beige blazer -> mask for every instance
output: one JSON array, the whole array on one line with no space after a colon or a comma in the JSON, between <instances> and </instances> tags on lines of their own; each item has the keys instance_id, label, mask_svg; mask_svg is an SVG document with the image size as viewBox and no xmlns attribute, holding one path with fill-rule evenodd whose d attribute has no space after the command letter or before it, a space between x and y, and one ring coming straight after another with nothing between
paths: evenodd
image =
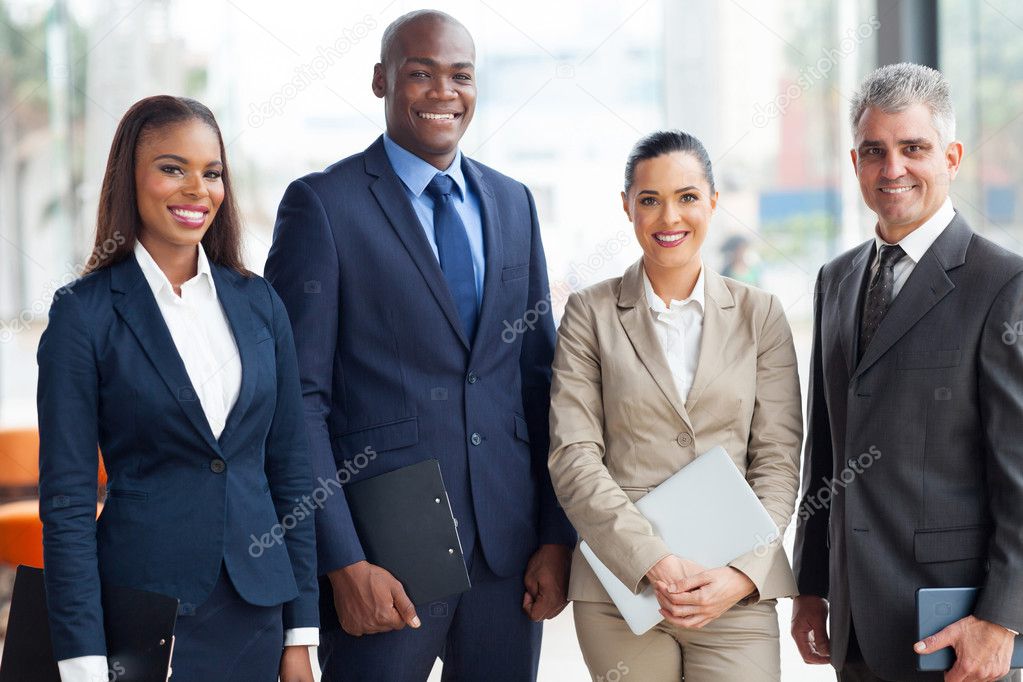
<instances>
[{"instance_id":1,"label":"beige blazer","mask_svg":"<svg viewBox=\"0 0 1023 682\"><path fill-rule=\"evenodd\" d=\"M620 580L636 592L645 586L644 575L658 560L672 553L632 503L716 444L725 448L783 533L791 518L798 490L802 423L796 358L790 330L778 297L705 270L705 312L698 368L686 403L681 401L659 340L643 286L642 260L629 267L622 278L608 280L570 296L560 326L553 368L550 471L557 497L579 534ZM797 588L780 540L765 551L744 555L729 564L744 572L757 587L759 600L795 595ZM569 599L605 602L611 601L577 547L572 562Z\"/></svg>"}]
</instances>

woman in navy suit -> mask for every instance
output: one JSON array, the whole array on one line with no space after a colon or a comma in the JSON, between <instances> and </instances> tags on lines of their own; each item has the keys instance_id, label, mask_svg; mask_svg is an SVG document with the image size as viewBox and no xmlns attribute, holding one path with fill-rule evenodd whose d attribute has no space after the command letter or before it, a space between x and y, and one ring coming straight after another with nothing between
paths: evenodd
<instances>
[{"instance_id":1,"label":"woman in navy suit","mask_svg":"<svg viewBox=\"0 0 1023 682\"><path fill-rule=\"evenodd\" d=\"M160 95L139 101L126 113L115 134L100 197L96 245L83 277L56 293L39 349L40 511L44 529L45 577L53 646L63 682L108 680L100 585L126 586L169 595L180 600L171 679L191 682L312 682L307 646L318 641L313 489L292 333L284 306L268 284L241 266L240 230L221 133L210 110L196 101ZM102 451L109 481L104 510L96 520L97 444Z\"/></svg>"}]
</instances>

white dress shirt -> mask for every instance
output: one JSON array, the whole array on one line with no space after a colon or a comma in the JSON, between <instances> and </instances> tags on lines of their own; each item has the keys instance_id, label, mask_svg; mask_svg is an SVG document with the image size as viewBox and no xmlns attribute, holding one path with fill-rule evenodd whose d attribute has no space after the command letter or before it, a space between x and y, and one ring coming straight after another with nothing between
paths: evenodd
<instances>
[{"instance_id":1,"label":"white dress shirt","mask_svg":"<svg viewBox=\"0 0 1023 682\"><path fill-rule=\"evenodd\" d=\"M672 300L670 306L666 306L663 301L654 291L644 268L643 281L648 303L653 317L655 329L681 400L685 402L693 383L698 364L705 306L705 287L704 272L702 267L692 292L684 301Z\"/></svg>"},{"instance_id":2,"label":"white dress shirt","mask_svg":"<svg viewBox=\"0 0 1023 682\"><path fill-rule=\"evenodd\" d=\"M181 284L181 296L175 294L172 284L142 244L136 241L134 254L152 292L215 438L219 438L224 429L229 414L239 396L242 374L240 355L229 322L217 296L215 284L208 259L201 244L198 248L196 276ZM58 666L62 682L108 682L107 659L103 656L83 656L59 661ZM284 646L309 646L318 644L318 628L293 628L285 632Z\"/></svg>"},{"instance_id":3,"label":"white dress shirt","mask_svg":"<svg viewBox=\"0 0 1023 682\"><path fill-rule=\"evenodd\" d=\"M928 220L904 237L898 244L906 254L893 267L893 282L892 301L899 294L903 286L916 266L933 243L944 231L954 218L955 212L950 200L947 196L944 203ZM890 245L880 237L875 227L875 255L871 268L871 281L879 266L879 257L881 245Z\"/></svg>"}]
</instances>

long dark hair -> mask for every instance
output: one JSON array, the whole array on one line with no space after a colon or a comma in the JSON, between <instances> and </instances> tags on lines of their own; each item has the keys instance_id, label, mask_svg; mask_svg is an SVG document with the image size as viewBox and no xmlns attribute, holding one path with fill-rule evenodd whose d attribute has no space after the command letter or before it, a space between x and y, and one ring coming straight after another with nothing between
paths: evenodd
<instances>
[{"instance_id":1,"label":"long dark hair","mask_svg":"<svg viewBox=\"0 0 1023 682\"><path fill-rule=\"evenodd\" d=\"M223 166L221 177L225 193L224 199L210 227L202 238L202 244L209 260L248 276L252 274L242 265L240 217L235 202L222 134L212 112L203 104L193 99L163 95L146 97L137 102L125 113L116 130L109 155L99 200L95 244L92 254L84 268L82 275L111 266L127 258L132 254L142 223L138 209L135 176L137 147L143 136L167 126L195 120L205 123L217 134Z\"/></svg>"},{"instance_id":2,"label":"long dark hair","mask_svg":"<svg viewBox=\"0 0 1023 682\"><path fill-rule=\"evenodd\" d=\"M634 181L635 169L639 162L675 152L692 154L703 168L704 174L712 194L716 190L710 158L703 144L694 136L680 130L663 130L651 133L640 139L632 149L626 162L624 190L628 193Z\"/></svg>"}]
</instances>

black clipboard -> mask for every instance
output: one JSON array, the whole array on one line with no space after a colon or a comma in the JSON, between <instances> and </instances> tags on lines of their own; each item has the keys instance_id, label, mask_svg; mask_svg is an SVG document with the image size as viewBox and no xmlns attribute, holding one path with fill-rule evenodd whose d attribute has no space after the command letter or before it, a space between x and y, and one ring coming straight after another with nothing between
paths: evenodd
<instances>
[{"instance_id":1,"label":"black clipboard","mask_svg":"<svg viewBox=\"0 0 1023 682\"><path fill-rule=\"evenodd\" d=\"M178 600L164 595L125 587L104 586L102 592L105 634L107 645L108 668L119 682L166 682L172 653L174 628L177 616ZM42 569L21 565L17 570L11 604L7 635L0 667L0 682L60 682L59 670L53 654Z\"/></svg>"},{"instance_id":2,"label":"black clipboard","mask_svg":"<svg viewBox=\"0 0 1023 682\"><path fill-rule=\"evenodd\" d=\"M356 530L368 561L387 569L401 582L413 604L420 605L469 590L470 583L455 522L437 459L430 459L361 481L348 484L344 488Z\"/></svg>"}]
</instances>

